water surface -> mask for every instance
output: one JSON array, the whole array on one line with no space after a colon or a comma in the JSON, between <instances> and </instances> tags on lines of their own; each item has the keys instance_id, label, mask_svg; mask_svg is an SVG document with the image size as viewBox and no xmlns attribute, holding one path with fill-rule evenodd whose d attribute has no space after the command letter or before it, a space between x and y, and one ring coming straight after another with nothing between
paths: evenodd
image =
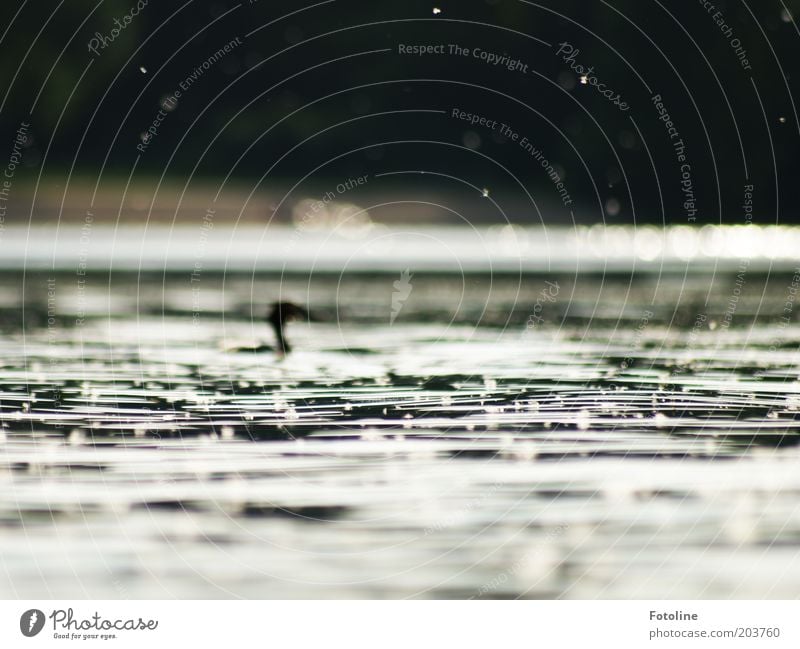
<instances>
[{"instance_id":1,"label":"water surface","mask_svg":"<svg viewBox=\"0 0 800 649\"><path fill-rule=\"evenodd\" d=\"M714 273L587 275L413 274L410 291L390 326L397 274L204 275L198 287L185 273L139 274L6 273L0 296L0 594L20 598L303 597L560 597L795 597L800 579L800 478L797 443L800 420L800 330L793 314L792 273L739 276L732 270ZM273 341L263 320L266 302L279 296L309 304L320 321L291 325L289 335L297 350L285 359L248 349ZM552 299L541 299L549 281L559 287Z\"/></svg>"}]
</instances>

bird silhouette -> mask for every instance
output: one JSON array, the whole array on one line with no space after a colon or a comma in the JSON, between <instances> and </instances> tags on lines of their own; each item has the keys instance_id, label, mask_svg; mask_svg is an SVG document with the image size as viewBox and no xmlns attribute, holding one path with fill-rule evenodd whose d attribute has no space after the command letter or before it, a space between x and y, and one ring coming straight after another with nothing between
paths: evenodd
<instances>
[{"instance_id":1,"label":"bird silhouette","mask_svg":"<svg viewBox=\"0 0 800 649\"><path fill-rule=\"evenodd\" d=\"M278 354L285 355L291 351L291 346L286 337L284 329L286 324L290 321L304 319L309 320L311 317L308 311L304 308L291 302L277 302L272 304L271 309L267 317L267 322L272 326L276 340L276 350Z\"/></svg>"},{"instance_id":2,"label":"bird silhouette","mask_svg":"<svg viewBox=\"0 0 800 649\"><path fill-rule=\"evenodd\" d=\"M290 352L292 348L287 339L285 329L287 323L296 320L315 320L306 309L294 303L283 301L273 303L266 317L266 321L273 329L276 343L274 346L266 344L236 347L228 350L237 353L255 353L274 352L279 356L284 356Z\"/></svg>"}]
</instances>

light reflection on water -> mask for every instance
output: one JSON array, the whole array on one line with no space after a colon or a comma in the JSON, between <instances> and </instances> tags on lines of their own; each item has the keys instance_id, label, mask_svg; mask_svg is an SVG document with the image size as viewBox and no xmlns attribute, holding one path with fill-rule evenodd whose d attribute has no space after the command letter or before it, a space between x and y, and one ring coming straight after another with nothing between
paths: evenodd
<instances>
[{"instance_id":1,"label":"light reflection on water","mask_svg":"<svg viewBox=\"0 0 800 649\"><path fill-rule=\"evenodd\" d=\"M86 289L84 326L74 327L74 277L59 278L59 320L53 328L37 310L36 278L31 280L23 330L16 295L0 295L0 436L0 593L10 597L795 597L800 570L800 475L796 442L800 419L800 329L780 323L788 278L749 282L730 326L721 327L730 292L709 289L709 277L562 281L559 300L547 305L546 325L525 329L541 280L419 277L397 320L389 326L393 276L319 281L285 280L279 289L305 299L324 321L294 326L289 333L297 351L284 360L235 348L270 341L269 332L249 306L253 295L277 295L276 282L230 278L204 284L202 317L197 319L187 280L168 277L163 286L129 277L111 291L105 278ZM721 288L734 285L731 277L714 279Z\"/></svg>"}]
</instances>

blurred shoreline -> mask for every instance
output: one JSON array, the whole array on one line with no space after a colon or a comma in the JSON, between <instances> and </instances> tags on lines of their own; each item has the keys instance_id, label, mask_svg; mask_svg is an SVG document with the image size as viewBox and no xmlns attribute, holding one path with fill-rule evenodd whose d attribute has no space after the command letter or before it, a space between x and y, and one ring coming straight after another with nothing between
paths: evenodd
<instances>
[{"instance_id":1,"label":"blurred shoreline","mask_svg":"<svg viewBox=\"0 0 800 649\"><path fill-rule=\"evenodd\" d=\"M400 272L461 274L466 273L604 273L797 272L796 250L800 249L800 227L769 226L640 227L602 226L563 228L525 228L514 226L460 227L405 225L392 226L367 220L321 228L302 223L293 227L285 225L217 225L212 213L195 225L135 224L101 225L88 214L83 223L28 227L8 224L0 233L0 271L71 271L82 274L113 271L213 273L311 272L316 273Z\"/></svg>"}]
</instances>

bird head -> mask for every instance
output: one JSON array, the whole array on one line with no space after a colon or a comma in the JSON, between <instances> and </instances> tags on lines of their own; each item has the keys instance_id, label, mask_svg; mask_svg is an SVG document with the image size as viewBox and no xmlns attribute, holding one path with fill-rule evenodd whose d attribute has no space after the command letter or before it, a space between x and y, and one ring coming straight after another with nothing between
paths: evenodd
<instances>
[{"instance_id":1,"label":"bird head","mask_svg":"<svg viewBox=\"0 0 800 649\"><path fill-rule=\"evenodd\" d=\"M304 308L291 302L276 302L271 305L270 311L267 317L267 321L273 325L282 326L291 321L306 319L310 319L310 313Z\"/></svg>"},{"instance_id":2,"label":"bird head","mask_svg":"<svg viewBox=\"0 0 800 649\"><path fill-rule=\"evenodd\" d=\"M291 302L276 302L273 303L267 316L267 322L271 324L275 332L277 347L277 351L281 354L285 354L291 351L291 347L286 339L284 331L284 327L288 322L298 320L313 320L308 311L304 308Z\"/></svg>"}]
</instances>

